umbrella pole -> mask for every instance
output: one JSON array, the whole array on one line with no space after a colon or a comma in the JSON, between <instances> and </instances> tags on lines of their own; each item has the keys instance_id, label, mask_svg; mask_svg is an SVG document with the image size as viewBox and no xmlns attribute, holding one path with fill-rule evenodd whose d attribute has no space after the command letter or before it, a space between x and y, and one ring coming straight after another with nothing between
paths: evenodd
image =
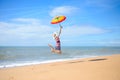
<instances>
[{"instance_id":1,"label":"umbrella pole","mask_svg":"<svg viewBox=\"0 0 120 80\"><path fill-rule=\"evenodd\" d=\"M62 28L63 28L60 23L59 22L59 26Z\"/></svg>"}]
</instances>

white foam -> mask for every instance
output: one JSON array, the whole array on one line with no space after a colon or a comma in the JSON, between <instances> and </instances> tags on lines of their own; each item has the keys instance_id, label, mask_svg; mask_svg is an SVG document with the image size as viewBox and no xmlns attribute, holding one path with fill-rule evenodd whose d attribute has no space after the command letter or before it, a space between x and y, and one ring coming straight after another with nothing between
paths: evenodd
<instances>
[{"instance_id":1,"label":"white foam","mask_svg":"<svg viewBox=\"0 0 120 80\"><path fill-rule=\"evenodd\" d=\"M31 61L33 62L29 61L25 62L11 63L13 64L0 65L0 68L4 68L13 67L23 66L30 65L40 64L51 63L55 62L66 61L68 59L60 59L56 60L52 60L44 61L39 62L41 61Z\"/></svg>"},{"instance_id":2,"label":"white foam","mask_svg":"<svg viewBox=\"0 0 120 80\"><path fill-rule=\"evenodd\" d=\"M79 59L88 58L87 54L86 56L82 57L84 56L80 57L77 57L64 59L58 59L54 60L40 61L32 61L20 62L9 64L4 65L0 65L0 68L4 68L13 67L24 66L29 65L42 64L48 63L59 62L64 61L75 60ZM97 57L95 56L91 56L92 57ZM90 57L90 56L89 56L89 57Z\"/></svg>"}]
</instances>

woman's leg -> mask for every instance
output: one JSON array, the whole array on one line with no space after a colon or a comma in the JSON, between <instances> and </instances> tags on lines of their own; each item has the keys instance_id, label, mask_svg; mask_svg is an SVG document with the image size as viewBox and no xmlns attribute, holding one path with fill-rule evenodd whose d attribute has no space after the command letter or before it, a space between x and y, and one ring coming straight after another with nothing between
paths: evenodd
<instances>
[{"instance_id":1,"label":"woman's leg","mask_svg":"<svg viewBox=\"0 0 120 80\"><path fill-rule=\"evenodd\" d=\"M60 46L56 46L55 48L55 52L59 54L63 53L61 51L61 47Z\"/></svg>"},{"instance_id":2,"label":"woman's leg","mask_svg":"<svg viewBox=\"0 0 120 80\"><path fill-rule=\"evenodd\" d=\"M62 50L57 50L50 44L47 45L51 48L51 52L59 54L63 53L60 51Z\"/></svg>"},{"instance_id":3,"label":"woman's leg","mask_svg":"<svg viewBox=\"0 0 120 80\"><path fill-rule=\"evenodd\" d=\"M61 50L55 50L55 53L60 54L62 53Z\"/></svg>"},{"instance_id":4,"label":"woman's leg","mask_svg":"<svg viewBox=\"0 0 120 80\"><path fill-rule=\"evenodd\" d=\"M55 51L54 47L50 44L47 45L51 48L51 52L54 52Z\"/></svg>"}]
</instances>

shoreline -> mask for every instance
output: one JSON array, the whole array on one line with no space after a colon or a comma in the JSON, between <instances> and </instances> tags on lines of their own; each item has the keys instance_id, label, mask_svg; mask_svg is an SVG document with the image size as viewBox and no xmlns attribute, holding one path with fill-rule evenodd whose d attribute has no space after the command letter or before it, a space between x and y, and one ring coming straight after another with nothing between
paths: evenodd
<instances>
[{"instance_id":1,"label":"shoreline","mask_svg":"<svg viewBox=\"0 0 120 80\"><path fill-rule=\"evenodd\" d=\"M38 61L32 61L34 62L29 61L22 63L13 64L9 65L0 66L0 69L7 68L21 67L28 66L36 65L49 64L59 62L69 61L74 60L84 59L98 57L107 56L118 55L120 54L113 54L111 55L106 55L96 56L84 57L78 58L74 58L60 59L52 60L40 61L42 62Z\"/></svg>"},{"instance_id":2,"label":"shoreline","mask_svg":"<svg viewBox=\"0 0 120 80\"><path fill-rule=\"evenodd\" d=\"M56 62L41 64L30 65L24 66L15 67L7 68L0 68L0 80L120 80L120 75L119 77L120 71L120 63L119 65L120 59L120 54L114 54L116 55L103 56L87 58L72 60Z\"/></svg>"}]
</instances>

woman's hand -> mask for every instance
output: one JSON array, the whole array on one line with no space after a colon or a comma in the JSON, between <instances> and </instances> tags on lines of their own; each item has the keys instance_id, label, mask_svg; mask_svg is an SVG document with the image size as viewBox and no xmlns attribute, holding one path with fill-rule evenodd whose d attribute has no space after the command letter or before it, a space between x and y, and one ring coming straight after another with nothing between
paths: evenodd
<instances>
[{"instance_id":1,"label":"woman's hand","mask_svg":"<svg viewBox=\"0 0 120 80\"><path fill-rule=\"evenodd\" d=\"M63 28L60 24L60 28L62 29Z\"/></svg>"}]
</instances>

